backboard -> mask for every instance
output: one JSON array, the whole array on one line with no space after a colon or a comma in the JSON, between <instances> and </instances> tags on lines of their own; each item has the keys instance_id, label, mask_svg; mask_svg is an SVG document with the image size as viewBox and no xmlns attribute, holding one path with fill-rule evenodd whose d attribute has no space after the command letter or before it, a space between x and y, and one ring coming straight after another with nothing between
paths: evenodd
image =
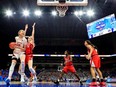
<instances>
[{"instance_id":1,"label":"backboard","mask_svg":"<svg viewBox=\"0 0 116 87\"><path fill-rule=\"evenodd\" d=\"M55 6L57 11L58 12L60 17L64 17L65 16L69 6L87 6L88 2L88 0L37 0L37 5L40 6Z\"/></svg>"},{"instance_id":2,"label":"backboard","mask_svg":"<svg viewBox=\"0 0 116 87\"><path fill-rule=\"evenodd\" d=\"M59 6L63 5L68 6L87 6L88 2L88 0L65 0L65 3L59 3L59 0L37 0L37 5L40 6Z\"/></svg>"}]
</instances>

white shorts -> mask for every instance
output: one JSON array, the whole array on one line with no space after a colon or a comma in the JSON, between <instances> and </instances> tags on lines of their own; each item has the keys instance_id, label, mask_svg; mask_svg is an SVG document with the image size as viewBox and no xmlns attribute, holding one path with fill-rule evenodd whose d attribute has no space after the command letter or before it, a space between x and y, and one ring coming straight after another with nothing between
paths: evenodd
<instances>
[{"instance_id":1,"label":"white shorts","mask_svg":"<svg viewBox=\"0 0 116 87\"><path fill-rule=\"evenodd\" d=\"M24 56L25 54L25 52L22 52L18 53L13 53L12 59L16 58L17 60L21 58L23 54Z\"/></svg>"}]
</instances>

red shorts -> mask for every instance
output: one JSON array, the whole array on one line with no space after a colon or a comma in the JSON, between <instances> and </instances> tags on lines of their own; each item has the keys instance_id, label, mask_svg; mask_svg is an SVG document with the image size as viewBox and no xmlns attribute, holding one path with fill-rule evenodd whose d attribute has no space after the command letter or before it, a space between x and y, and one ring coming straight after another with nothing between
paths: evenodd
<instances>
[{"instance_id":1,"label":"red shorts","mask_svg":"<svg viewBox=\"0 0 116 87\"><path fill-rule=\"evenodd\" d=\"M30 55L26 55L25 62L26 65L30 59L31 61L33 57L33 55L32 54L28 54Z\"/></svg>"},{"instance_id":2,"label":"red shorts","mask_svg":"<svg viewBox=\"0 0 116 87\"><path fill-rule=\"evenodd\" d=\"M98 55L94 55L90 60L90 63L91 67L100 68L101 67L101 63L100 58Z\"/></svg>"},{"instance_id":3,"label":"red shorts","mask_svg":"<svg viewBox=\"0 0 116 87\"><path fill-rule=\"evenodd\" d=\"M71 66L64 66L63 71L65 73L66 73L70 72L75 73L76 71L73 65L69 65Z\"/></svg>"}]
</instances>

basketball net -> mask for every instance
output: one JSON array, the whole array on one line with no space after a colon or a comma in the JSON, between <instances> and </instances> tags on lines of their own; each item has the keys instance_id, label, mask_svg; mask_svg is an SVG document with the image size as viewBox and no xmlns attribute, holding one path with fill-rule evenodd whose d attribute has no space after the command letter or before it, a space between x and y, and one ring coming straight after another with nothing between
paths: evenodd
<instances>
[{"instance_id":1,"label":"basketball net","mask_svg":"<svg viewBox=\"0 0 116 87\"><path fill-rule=\"evenodd\" d=\"M63 5L56 6L56 9L60 17L64 17L65 16L68 9L68 6L61 4Z\"/></svg>"}]
</instances>

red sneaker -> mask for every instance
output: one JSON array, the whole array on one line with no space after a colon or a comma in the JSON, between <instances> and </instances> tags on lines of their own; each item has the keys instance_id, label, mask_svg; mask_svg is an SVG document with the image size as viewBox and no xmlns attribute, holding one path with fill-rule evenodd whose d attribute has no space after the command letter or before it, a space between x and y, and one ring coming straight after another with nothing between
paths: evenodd
<instances>
[{"instance_id":1,"label":"red sneaker","mask_svg":"<svg viewBox=\"0 0 116 87\"><path fill-rule=\"evenodd\" d=\"M107 84L104 82L100 82L100 85L105 86Z\"/></svg>"},{"instance_id":2,"label":"red sneaker","mask_svg":"<svg viewBox=\"0 0 116 87\"><path fill-rule=\"evenodd\" d=\"M91 86L97 86L97 82L92 82L88 85Z\"/></svg>"}]
</instances>

